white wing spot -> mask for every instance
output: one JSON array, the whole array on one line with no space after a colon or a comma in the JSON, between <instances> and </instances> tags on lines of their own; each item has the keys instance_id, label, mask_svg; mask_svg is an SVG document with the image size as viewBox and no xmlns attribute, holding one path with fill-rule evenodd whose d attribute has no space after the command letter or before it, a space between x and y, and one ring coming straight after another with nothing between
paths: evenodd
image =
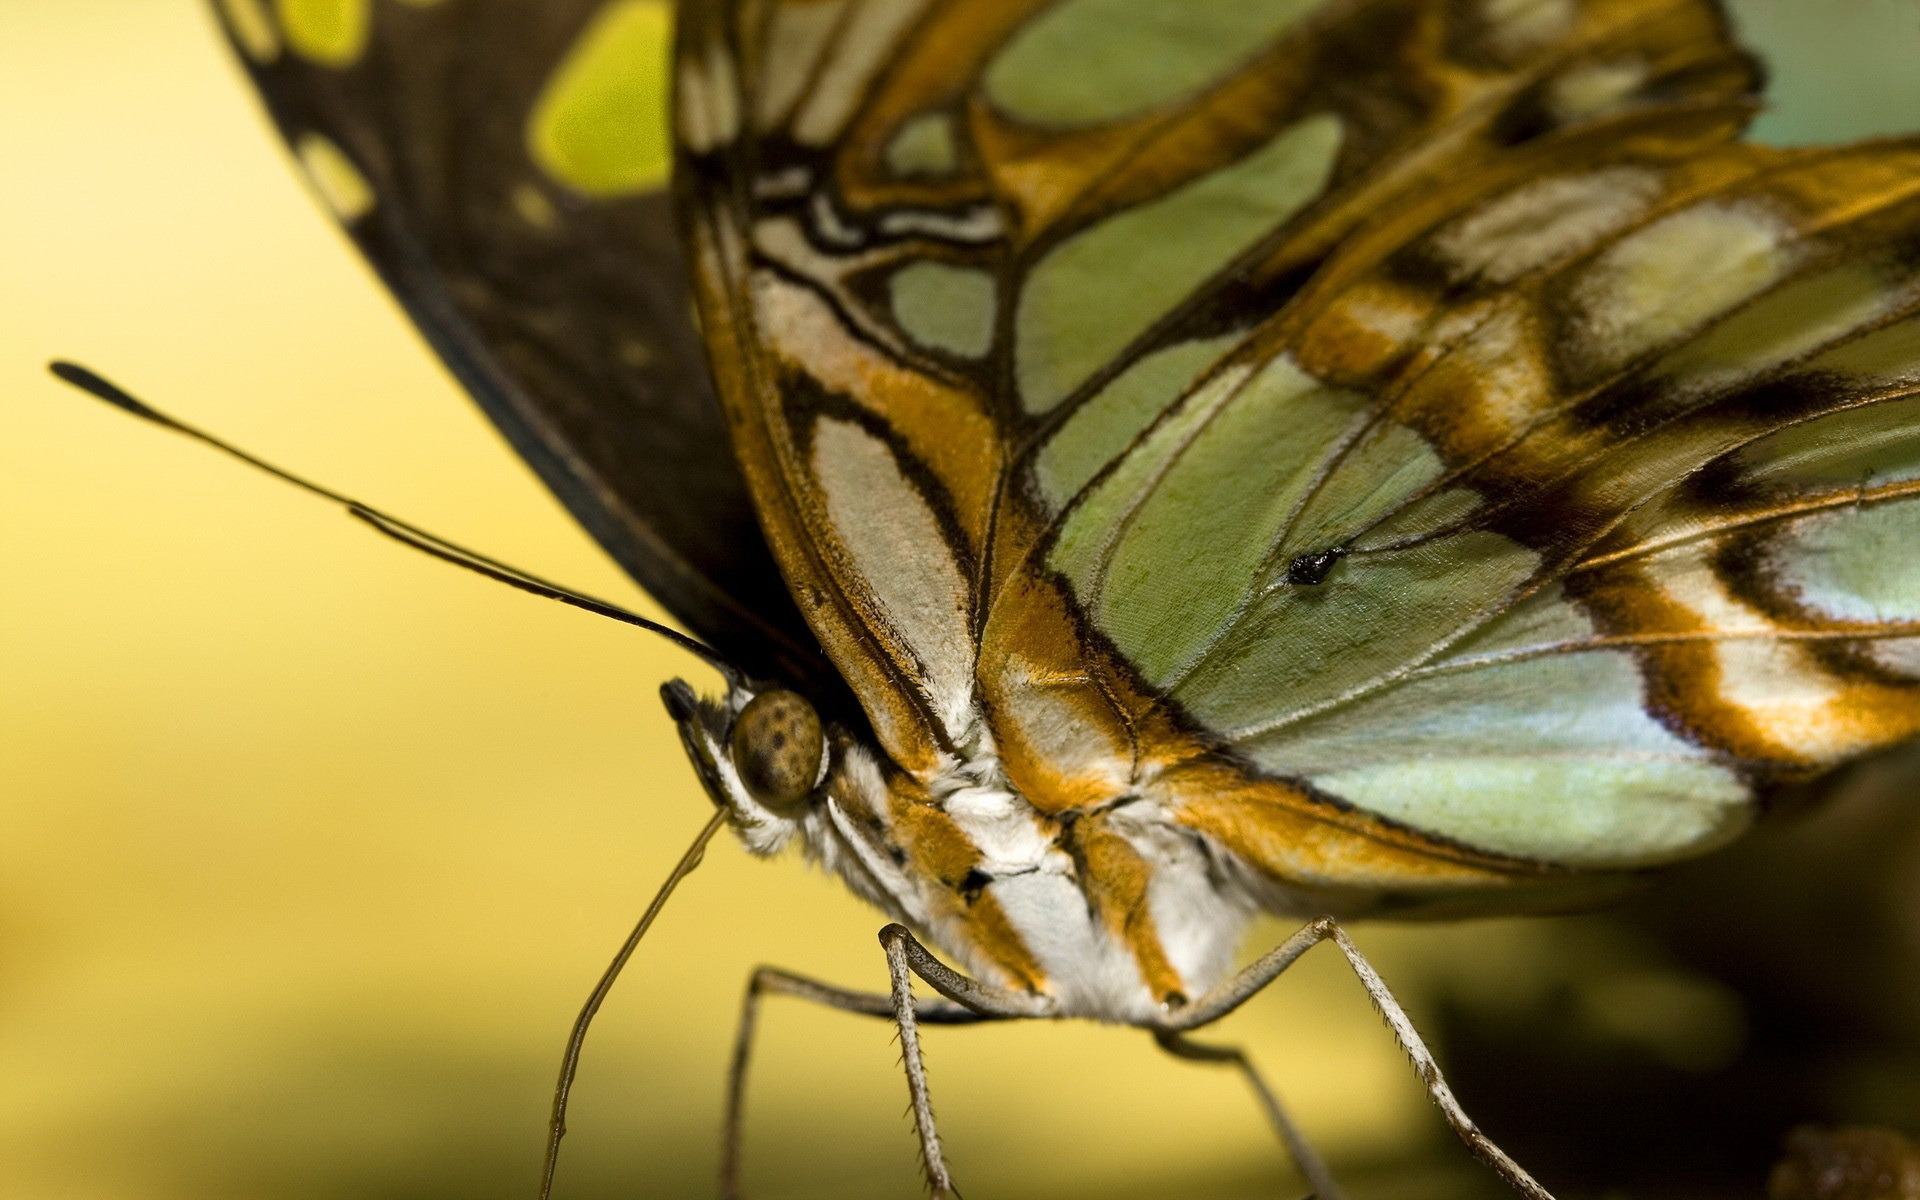
<instances>
[{"instance_id":1,"label":"white wing spot","mask_svg":"<svg viewBox=\"0 0 1920 1200\"><path fill-rule=\"evenodd\" d=\"M1659 219L1604 252L1575 287L1575 302L1581 310L1595 366L1615 367L1645 351L1672 342L1748 300L1782 277L1790 267L1789 231L1780 219L1753 208L1714 203L1697 205Z\"/></svg>"},{"instance_id":2,"label":"white wing spot","mask_svg":"<svg viewBox=\"0 0 1920 1200\"><path fill-rule=\"evenodd\" d=\"M1637 59L1590 63L1575 67L1554 79L1549 86L1547 104L1550 111L1561 123L1570 124L1602 117L1618 111L1647 81L1649 73L1645 62Z\"/></svg>"},{"instance_id":3,"label":"white wing spot","mask_svg":"<svg viewBox=\"0 0 1920 1200\"><path fill-rule=\"evenodd\" d=\"M724 48L716 44L710 47L704 62L690 54L680 65L676 81L679 95L678 120L680 138L685 147L696 154L707 153L736 139L741 127L737 81L732 59Z\"/></svg>"},{"instance_id":4,"label":"white wing spot","mask_svg":"<svg viewBox=\"0 0 1920 1200\"><path fill-rule=\"evenodd\" d=\"M1500 52L1507 55L1525 54L1539 49L1570 31L1577 21L1578 13L1574 0L1484 0L1482 10L1488 41Z\"/></svg>"},{"instance_id":5,"label":"white wing spot","mask_svg":"<svg viewBox=\"0 0 1920 1200\"><path fill-rule=\"evenodd\" d=\"M308 131L297 139L295 151L301 166L328 207L341 222L351 224L375 208L376 198L373 189L362 172L336 143L321 134Z\"/></svg>"},{"instance_id":6,"label":"white wing spot","mask_svg":"<svg viewBox=\"0 0 1920 1200\"><path fill-rule=\"evenodd\" d=\"M219 0L220 7L226 17L234 38L250 61L256 64L265 64L277 58L282 49L279 32L265 8L262 0Z\"/></svg>"},{"instance_id":7,"label":"white wing spot","mask_svg":"<svg viewBox=\"0 0 1920 1200\"><path fill-rule=\"evenodd\" d=\"M1628 225L1657 198L1661 187L1655 173L1635 167L1615 167L1578 175L1554 177L1526 184L1457 219L1434 238L1434 248L1460 278L1478 277L1495 284L1505 284L1551 262L1586 250Z\"/></svg>"},{"instance_id":8,"label":"white wing spot","mask_svg":"<svg viewBox=\"0 0 1920 1200\"><path fill-rule=\"evenodd\" d=\"M927 501L904 475L892 449L854 422L824 418L814 429L811 469L819 481L833 530L904 648L919 659L926 688L948 730L958 732L969 723L973 686L973 652L969 621L969 589Z\"/></svg>"}]
</instances>

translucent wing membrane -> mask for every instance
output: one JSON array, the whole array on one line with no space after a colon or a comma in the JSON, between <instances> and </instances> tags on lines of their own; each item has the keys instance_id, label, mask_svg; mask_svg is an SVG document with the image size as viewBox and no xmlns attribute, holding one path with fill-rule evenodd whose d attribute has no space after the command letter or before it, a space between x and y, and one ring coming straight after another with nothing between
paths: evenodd
<instances>
[{"instance_id":1,"label":"translucent wing membrane","mask_svg":"<svg viewBox=\"0 0 1920 1200\"><path fill-rule=\"evenodd\" d=\"M1271 0L1169 5L1152 0L741 0L693 5L681 39L681 136L702 306L755 501L829 651L855 685L896 763L911 769L989 737L1009 780L1040 810L1062 811L1159 788L1171 820L1214 837L1288 884L1390 893L1638 867L1702 852L1744 827L1759 789L1911 736L1920 722L1920 407L1920 143L1784 152L1741 143L1758 76L1706 0Z\"/></svg>"},{"instance_id":2,"label":"translucent wing membrane","mask_svg":"<svg viewBox=\"0 0 1920 1200\"><path fill-rule=\"evenodd\" d=\"M826 687L817 645L794 611L758 529L730 450L689 312L684 264L665 191L670 158L666 121L669 8L652 0L463 0L266 5L262 0L221 0L216 6L248 72L318 190L445 360L507 437L610 553L683 622L751 670Z\"/></svg>"}]
</instances>

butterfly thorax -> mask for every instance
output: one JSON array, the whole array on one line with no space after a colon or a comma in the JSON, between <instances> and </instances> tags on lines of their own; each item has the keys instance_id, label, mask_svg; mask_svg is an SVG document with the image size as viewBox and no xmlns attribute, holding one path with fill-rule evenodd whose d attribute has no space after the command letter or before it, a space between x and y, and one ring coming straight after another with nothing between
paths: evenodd
<instances>
[{"instance_id":1,"label":"butterfly thorax","mask_svg":"<svg viewBox=\"0 0 1920 1200\"><path fill-rule=\"evenodd\" d=\"M844 728L829 728L818 785L796 806L769 805L746 784L728 742L752 694L736 686L724 700L676 705L690 754L748 850L769 856L793 845L886 914L909 925L979 978L1053 1000L1060 1014L1143 1024L1204 991L1224 976L1257 901L1258 883L1231 855L1168 819L1165 796L1151 786L1127 789L1093 803L1058 810L1024 795L1011 783L985 727L929 772L904 771L863 738Z\"/></svg>"}]
</instances>

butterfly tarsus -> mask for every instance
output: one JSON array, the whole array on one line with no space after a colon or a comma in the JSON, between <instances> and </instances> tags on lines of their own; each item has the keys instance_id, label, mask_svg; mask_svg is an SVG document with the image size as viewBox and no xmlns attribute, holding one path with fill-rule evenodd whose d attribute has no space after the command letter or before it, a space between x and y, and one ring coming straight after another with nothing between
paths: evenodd
<instances>
[{"instance_id":1,"label":"butterfly tarsus","mask_svg":"<svg viewBox=\"0 0 1920 1200\"><path fill-rule=\"evenodd\" d=\"M753 1040L758 1029L760 1002L767 996L789 996L853 1014L895 1020L896 1012L892 995L849 990L777 968L762 966L754 969L745 991L729 1070L722 1159L721 1200L742 1200L742 1187L745 1099ZM974 1024L997 1019L996 1015L979 1012L946 999L914 999L914 1020L927 1024Z\"/></svg>"},{"instance_id":2,"label":"butterfly tarsus","mask_svg":"<svg viewBox=\"0 0 1920 1200\"><path fill-rule=\"evenodd\" d=\"M1430 1096L1460 1140L1507 1183L1530 1200L1554 1200L1551 1194L1478 1128L1453 1095L1435 1059L1398 1001L1342 927L1332 918L1323 916L1313 921L1224 983L1182 1010L1170 1014L1157 1028L1167 1033L1183 1033L1215 1022L1250 1000L1315 945L1332 940L1348 962Z\"/></svg>"},{"instance_id":3,"label":"butterfly tarsus","mask_svg":"<svg viewBox=\"0 0 1920 1200\"><path fill-rule=\"evenodd\" d=\"M1312 1147L1246 1053L1239 1047L1199 1043L1171 1030L1155 1030L1155 1042L1169 1054L1186 1061L1232 1066L1237 1069L1253 1091L1278 1136L1312 1189L1309 1200L1344 1200L1326 1163Z\"/></svg>"},{"instance_id":4,"label":"butterfly tarsus","mask_svg":"<svg viewBox=\"0 0 1920 1200\"><path fill-rule=\"evenodd\" d=\"M887 952L891 981L891 1000L909 1092L911 1111L920 1146L922 1166L930 1193L937 1200L959 1196L947 1167L934 1118L924 1058L921 1050L912 986L913 972L908 960L904 942L912 936L901 926L892 923L881 931L880 939Z\"/></svg>"}]
</instances>

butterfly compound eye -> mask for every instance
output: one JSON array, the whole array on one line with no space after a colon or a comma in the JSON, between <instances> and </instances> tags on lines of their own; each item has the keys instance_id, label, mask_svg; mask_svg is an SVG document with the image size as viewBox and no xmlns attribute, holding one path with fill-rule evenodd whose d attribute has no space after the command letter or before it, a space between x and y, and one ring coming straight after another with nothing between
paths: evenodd
<instances>
[{"instance_id":1,"label":"butterfly compound eye","mask_svg":"<svg viewBox=\"0 0 1920 1200\"><path fill-rule=\"evenodd\" d=\"M752 698L737 715L729 739L729 751L736 770L753 798L775 810L792 809L810 793L819 774L825 734L814 707L800 695L786 690L769 690Z\"/></svg>"}]
</instances>

